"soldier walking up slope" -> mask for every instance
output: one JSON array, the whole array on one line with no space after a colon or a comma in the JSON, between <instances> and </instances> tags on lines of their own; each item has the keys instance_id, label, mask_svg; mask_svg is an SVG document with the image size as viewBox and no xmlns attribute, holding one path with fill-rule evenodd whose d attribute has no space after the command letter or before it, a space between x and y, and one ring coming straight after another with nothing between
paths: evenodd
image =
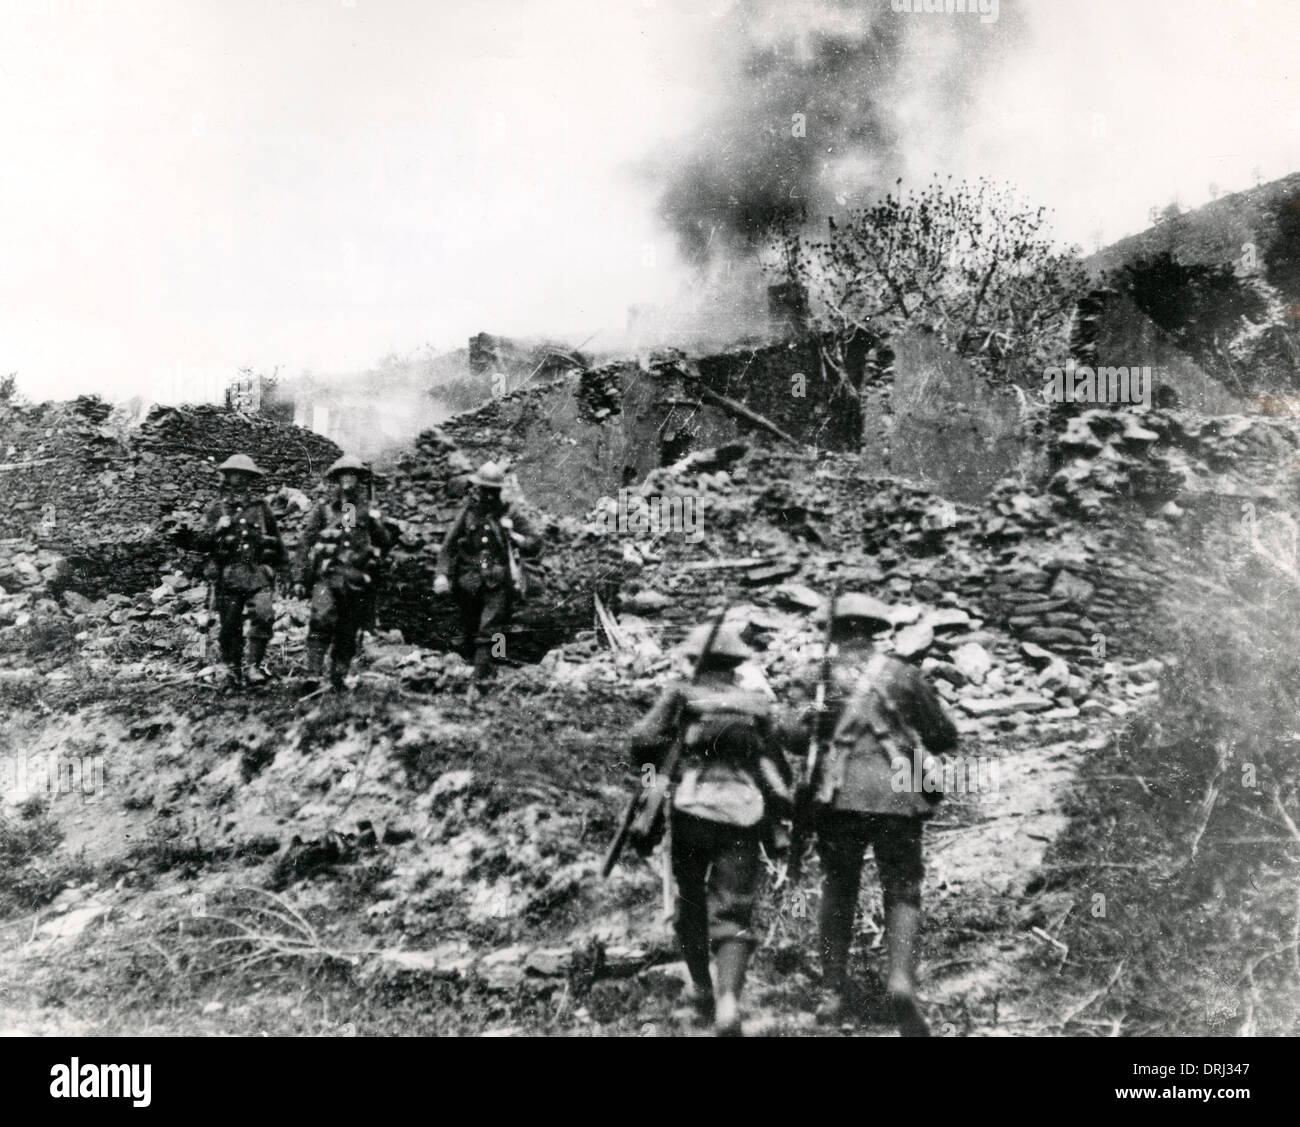
<instances>
[{"instance_id":1,"label":"soldier walking up slope","mask_svg":"<svg viewBox=\"0 0 1300 1127\"><path fill-rule=\"evenodd\" d=\"M931 752L946 752L957 745L957 731L930 685L914 666L874 650L874 635L889 627L889 607L867 595L847 594L837 599L829 636L838 652L820 721L810 714L805 723L822 722L830 735L813 784L815 833L824 875L819 925L825 995L818 1017L836 1023L847 1014L847 966L864 854L868 844L874 849L884 900L889 967L886 989L894 1019L904 1037L930 1035L917 1003L915 973L918 950L923 870L922 828L942 794L918 792L911 782L918 776L912 757L923 755L916 738Z\"/></svg>"},{"instance_id":2,"label":"soldier walking up slope","mask_svg":"<svg viewBox=\"0 0 1300 1127\"><path fill-rule=\"evenodd\" d=\"M761 872L760 844L771 821L787 815L790 798L788 768L774 741L771 703L763 696L738 687L735 670L753 654L732 625L725 623L718 629L705 625L692 632L683 650L698 662L696 681L670 683L649 713L636 726L630 736L631 759L640 770L661 768L680 739L680 770L669 810L672 870L676 882L675 929L693 984L692 1000L698 1019L714 1022L718 1036L739 1036L742 1030L739 1000L750 956L757 942L752 923ZM718 977L716 1001L710 967L710 947L716 955ZM673 778L657 782L671 786Z\"/></svg>"}]
</instances>

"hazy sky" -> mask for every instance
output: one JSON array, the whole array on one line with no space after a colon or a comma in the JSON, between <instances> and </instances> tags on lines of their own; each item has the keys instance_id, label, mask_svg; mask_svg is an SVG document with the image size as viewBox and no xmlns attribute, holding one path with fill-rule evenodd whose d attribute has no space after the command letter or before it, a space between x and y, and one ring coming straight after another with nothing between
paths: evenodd
<instances>
[{"instance_id":1,"label":"hazy sky","mask_svg":"<svg viewBox=\"0 0 1300 1127\"><path fill-rule=\"evenodd\" d=\"M636 171L664 140L688 133L720 92L709 65L723 0L0 0L0 374L14 369L27 396L52 399L83 391L173 399L219 385L240 365L335 371L369 366L389 351L458 346L472 332L586 334L622 330L629 302L667 300L684 282L670 239L656 224L654 185ZM1143 227L1151 204L1206 202L1211 181L1231 190L1300 169L1300 104L1291 72L1300 16L1295 0L1041 0L1025 4L1025 44L977 90L970 125L953 152L929 143L923 121L913 123L915 168L1013 180L1028 197L1056 208L1058 232L1091 248L1094 231L1107 241ZM896 15L880 0L883 19L961 18Z\"/></svg>"}]
</instances>

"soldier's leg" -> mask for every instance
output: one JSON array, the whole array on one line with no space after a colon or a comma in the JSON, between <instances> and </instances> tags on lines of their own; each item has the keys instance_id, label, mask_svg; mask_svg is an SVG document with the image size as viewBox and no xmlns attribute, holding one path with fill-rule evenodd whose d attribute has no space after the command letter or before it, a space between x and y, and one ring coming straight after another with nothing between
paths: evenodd
<instances>
[{"instance_id":1,"label":"soldier's leg","mask_svg":"<svg viewBox=\"0 0 1300 1127\"><path fill-rule=\"evenodd\" d=\"M476 678L486 680L494 674L493 650L504 637L509 621L511 609L511 591L504 585L499 588L484 590L482 608L475 639L475 654L474 661Z\"/></svg>"},{"instance_id":2,"label":"soldier's leg","mask_svg":"<svg viewBox=\"0 0 1300 1127\"><path fill-rule=\"evenodd\" d=\"M250 681L259 682L266 679L265 670L261 668L269 642L272 636L274 624L274 610L271 588L264 588L251 596L248 602L248 659L249 665L248 676Z\"/></svg>"},{"instance_id":3,"label":"soldier's leg","mask_svg":"<svg viewBox=\"0 0 1300 1127\"><path fill-rule=\"evenodd\" d=\"M242 662L244 643L243 633L244 593L223 589L218 593L217 608L219 623L219 643L222 659L236 681L242 680Z\"/></svg>"},{"instance_id":4,"label":"soldier's leg","mask_svg":"<svg viewBox=\"0 0 1300 1127\"><path fill-rule=\"evenodd\" d=\"M458 586L455 590L455 595L461 630L461 639L460 654L468 663L473 660L475 640L482 611L482 590L470 592L462 589Z\"/></svg>"},{"instance_id":5,"label":"soldier's leg","mask_svg":"<svg viewBox=\"0 0 1300 1127\"><path fill-rule=\"evenodd\" d=\"M333 641L330 677L332 685L336 691L341 691L344 686L347 672L356 653L358 636L365 613L365 603L360 599L343 594L336 597L337 613Z\"/></svg>"},{"instance_id":6,"label":"soldier's leg","mask_svg":"<svg viewBox=\"0 0 1300 1127\"><path fill-rule=\"evenodd\" d=\"M306 652L307 678L309 683L318 684L324 672L324 659L336 628L338 613L334 593L325 582L318 582L312 590Z\"/></svg>"},{"instance_id":7,"label":"soldier's leg","mask_svg":"<svg viewBox=\"0 0 1300 1127\"><path fill-rule=\"evenodd\" d=\"M355 651L352 660L366 662L366 642L367 636L373 636L376 631L377 613L377 593L373 584L363 598L363 607L360 624L357 633Z\"/></svg>"},{"instance_id":8,"label":"soldier's leg","mask_svg":"<svg viewBox=\"0 0 1300 1127\"><path fill-rule=\"evenodd\" d=\"M817 829L817 847L824 874L819 920L819 935L823 969L823 987L841 997L846 985L847 967L866 842L861 826L860 816L844 812L826 812L819 821Z\"/></svg>"},{"instance_id":9,"label":"soldier's leg","mask_svg":"<svg viewBox=\"0 0 1300 1127\"><path fill-rule=\"evenodd\" d=\"M929 1030L916 1001L916 965L918 957L921 914L921 891L924 872L922 856L922 821L911 817L880 815L873 820L872 835L881 884L886 918L886 940L889 957L887 991L894 1018L903 1036L929 1036Z\"/></svg>"},{"instance_id":10,"label":"soldier's leg","mask_svg":"<svg viewBox=\"0 0 1300 1127\"><path fill-rule=\"evenodd\" d=\"M752 928L761 868L760 839L757 831L718 824L713 830L715 841L708 881L709 928L717 959L718 981L716 1031L723 1036L741 1035L740 997L749 959L757 941Z\"/></svg>"},{"instance_id":11,"label":"soldier's leg","mask_svg":"<svg viewBox=\"0 0 1300 1127\"><path fill-rule=\"evenodd\" d=\"M695 991L693 999L698 1015L707 1018L712 1016L713 988L710 968L708 904L706 881L710 858L705 828L697 818L672 812L671 863L676 889L674 924L677 936Z\"/></svg>"}]
</instances>

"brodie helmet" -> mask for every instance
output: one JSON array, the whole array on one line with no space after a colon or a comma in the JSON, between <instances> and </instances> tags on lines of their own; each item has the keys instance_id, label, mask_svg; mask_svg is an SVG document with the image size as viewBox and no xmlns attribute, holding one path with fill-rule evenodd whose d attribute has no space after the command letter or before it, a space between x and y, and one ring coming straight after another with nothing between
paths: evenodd
<instances>
[{"instance_id":1,"label":"brodie helmet","mask_svg":"<svg viewBox=\"0 0 1300 1127\"><path fill-rule=\"evenodd\" d=\"M368 465L352 454L344 454L329 467L325 475L327 479L333 479L344 473L353 473L359 476L368 477L372 472Z\"/></svg>"},{"instance_id":2,"label":"brodie helmet","mask_svg":"<svg viewBox=\"0 0 1300 1127\"><path fill-rule=\"evenodd\" d=\"M494 461L488 461L483 463L477 471L469 477L469 481L478 487L501 490L505 482L505 470Z\"/></svg>"},{"instance_id":3,"label":"brodie helmet","mask_svg":"<svg viewBox=\"0 0 1300 1127\"><path fill-rule=\"evenodd\" d=\"M754 656L754 652L741 638L739 626L732 622L724 622L717 632L709 651L708 658L727 660L737 663L747 660ZM693 629L682 646L682 651L687 657L698 658L712 631L712 624L704 624Z\"/></svg>"},{"instance_id":4,"label":"brodie helmet","mask_svg":"<svg viewBox=\"0 0 1300 1127\"><path fill-rule=\"evenodd\" d=\"M836 601L834 617L835 624L867 630L874 632L886 629L891 625L890 609L886 604L871 596L859 593L849 592L840 595ZM814 621L825 625L828 607L824 604L814 615Z\"/></svg>"},{"instance_id":5,"label":"brodie helmet","mask_svg":"<svg viewBox=\"0 0 1300 1127\"><path fill-rule=\"evenodd\" d=\"M258 467L249 456L240 453L231 456L217 468L220 472L225 473L237 471L265 477L265 471Z\"/></svg>"}]
</instances>

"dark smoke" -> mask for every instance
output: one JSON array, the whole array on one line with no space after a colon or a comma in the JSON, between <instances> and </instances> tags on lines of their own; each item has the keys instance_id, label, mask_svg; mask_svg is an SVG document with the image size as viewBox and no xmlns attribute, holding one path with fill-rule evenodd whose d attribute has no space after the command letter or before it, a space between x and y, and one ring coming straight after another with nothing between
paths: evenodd
<instances>
[{"instance_id":1,"label":"dark smoke","mask_svg":"<svg viewBox=\"0 0 1300 1127\"><path fill-rule=\"evenodd\" d=\"M755 245L774 224L824 223L826 216L879 194L910 169L918 150L939 151L962 130L976 81L1015 36L1011 5L1003 4L997 24L982 24L977 15L957 13L894 13L886 0L740 0L724 17L717 56L724 71L724 101L686 144L666 155L660 167L666 180L659 207L689 260L699 262ZM793 136L793 114L804 114L806 136Z\"/></svg>"}]
</instances>

